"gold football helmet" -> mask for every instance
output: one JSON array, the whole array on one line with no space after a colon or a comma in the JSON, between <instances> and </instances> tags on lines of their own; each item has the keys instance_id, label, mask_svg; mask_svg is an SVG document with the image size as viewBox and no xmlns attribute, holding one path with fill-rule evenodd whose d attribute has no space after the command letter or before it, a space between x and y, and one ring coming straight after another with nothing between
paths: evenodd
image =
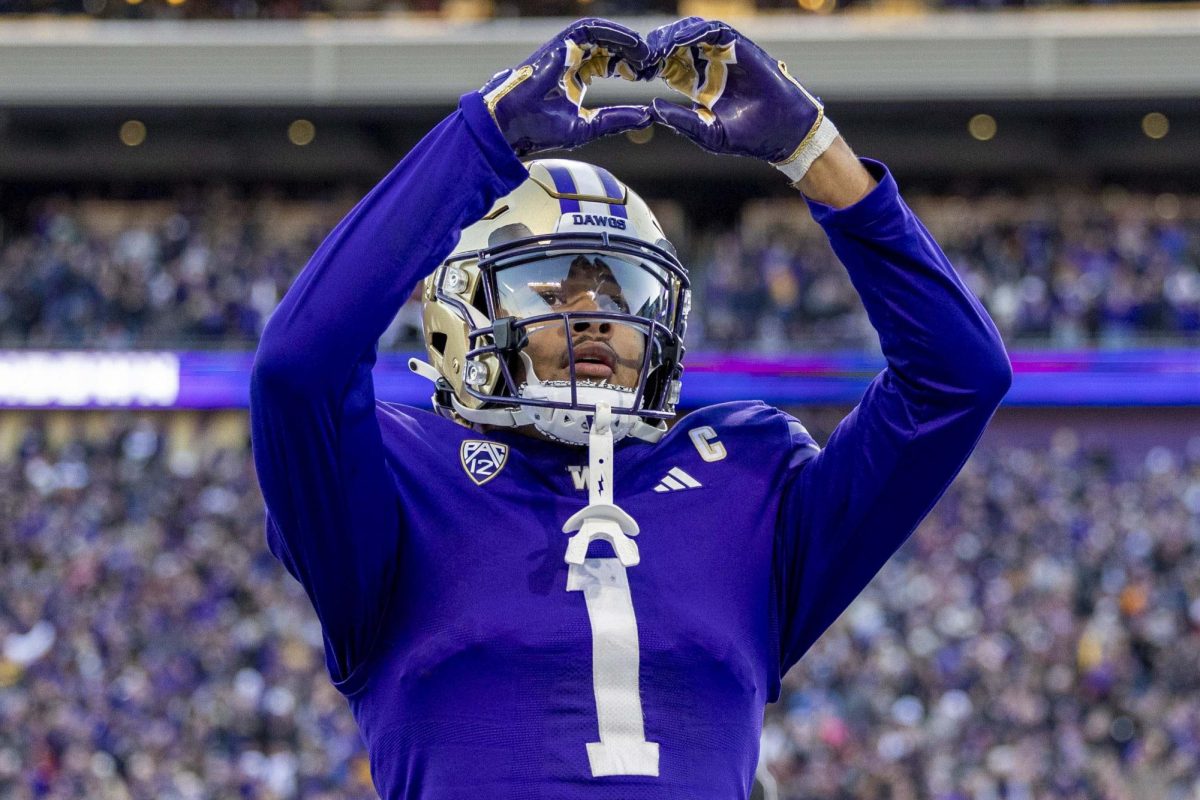
<instances>
[{"instance_id":1,"label":"gold football helmet","mask_svg":"<svg viewBox=\"0 0 1200 800\"><path fill-rule=\"evenodd\" d=\"M646 202L604 169L578 161L542 159L527 163L530 178L497 202L481 220L463 230L454 250L424 284L423 328L429 363L412 360L410 367L435 382L434 406L441 414L470 423L509 427L533 425L546 436L573 444L586 445L590 420L600 402L611 406L615 439L631 434L652 441L660 437L678 402L690 293L687 274Z\"/></svg>"}]
</instances>

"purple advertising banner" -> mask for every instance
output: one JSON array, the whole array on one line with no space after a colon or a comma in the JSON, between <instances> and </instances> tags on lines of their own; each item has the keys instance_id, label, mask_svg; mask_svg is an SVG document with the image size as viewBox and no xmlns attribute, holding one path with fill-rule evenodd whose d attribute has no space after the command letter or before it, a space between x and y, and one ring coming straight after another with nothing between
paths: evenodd
<instances>
[{"instance_id":1,"label":"purple advertising banner","mask_svg":"<svg viewBox=\"0 0 1200 800\"><path fill-rule=\"evenodd\" d=\"M216 351L155 352L141 351L0 351L0 408L241 408L246 406L253 353ZM1016 378L1004 404L1012 406L1200 406L1200 349L1145 349L1117 351L1067 351L1033 350L1011 352ZM885 366L881 356L847 352L796 354L774 356L700 352L687 355L682 406L696 407L734 399L760 399L776 405L852 404L859 400L869 381ZM380 399L426 407L433 387L407 369L408 354L381 354L374 371L376 393Z\"/></svg>"}]
</instances>

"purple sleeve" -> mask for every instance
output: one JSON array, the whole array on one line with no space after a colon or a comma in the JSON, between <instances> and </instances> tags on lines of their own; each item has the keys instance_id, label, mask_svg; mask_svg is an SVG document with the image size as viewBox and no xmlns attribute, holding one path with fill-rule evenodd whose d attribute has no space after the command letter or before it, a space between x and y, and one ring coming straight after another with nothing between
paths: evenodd
<instances>
[{"instance_id":1,"label":"purple sleeve","mask_svg":"<svg viewBox=\"0 0 1200 800\"><path fill-rule=\"evenodd\" d=\"M459 109L438 125L348 213L318 248L268 322L257 351L251 379L251 419L253 452L268 514L267 545L306 589L324 628L327 663L335 680L343 679L366 658L397 578L405 515L385 461L371 375L377 341L420 279L432 272L451 251L461 229L479 219L496 200L519 185L528 175L498 130L477 94L463 96Z\"/></svg>"},{"instance_id":2,"label":"purple sleeve","mask_svg":"<svg viewBox=\"0 0 1200 800\"><path fill-rule=\"evenodd\" d=\"M894 180L882 163L862 160L880 182L865 198L842 210L809 201L810 208L848 272L880 340L888 366L871 383L859 405L837 426L825 448L797 471L786 490L776 541L775 576L780 631L782 672L791 667L861 591L938 500L966 460L1011 383L1011 367L998 331L978 301L965 287L935 241L898 194Z\"/></svg>"}]
</instances>

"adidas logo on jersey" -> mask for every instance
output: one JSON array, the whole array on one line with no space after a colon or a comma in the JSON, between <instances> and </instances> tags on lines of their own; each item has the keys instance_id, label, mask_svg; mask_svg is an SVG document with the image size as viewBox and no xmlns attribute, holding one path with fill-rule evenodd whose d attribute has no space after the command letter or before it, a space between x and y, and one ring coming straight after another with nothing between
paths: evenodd
<instances>
[{"instance_id":1,"label":"adidas logo on jersey","mask_svg":"<svg viewBox=\"0 0 1200 800\"><path fill-rule=\"evenodd\" d=\"M683 470L677 467L673 467L663 479L654 487L654 491L659 493L689 489L702 487L702 484Z\"/></svg>"},{"instance_id":2,"label":"adidas logo on jersey","mask_svg":"<svg viewBox=\"0 0 1200 800\"><path fill-rule=\"evenodd\" d=\"M654 488L654 491L659 493L683 490L693 488L701 488L702 484L680 468L674 466ZM588 466L568 466L567 470L571 476L576 491L586 491L589 472Z\"/></svg>"}]
</instances>

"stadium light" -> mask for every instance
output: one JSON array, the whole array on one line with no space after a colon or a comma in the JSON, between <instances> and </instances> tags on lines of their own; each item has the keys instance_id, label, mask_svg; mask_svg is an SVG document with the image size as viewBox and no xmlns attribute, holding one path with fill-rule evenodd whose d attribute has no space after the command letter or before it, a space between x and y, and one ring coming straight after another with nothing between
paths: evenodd
<instances>
[{"instance_id":1,"label":"stadium light","mask_svg":"<svg viewBox=\"0 0 1200 800\"><path fill-rule=\"evenodd\" d=\"M631 142L635 144L645 144L652 140L654 136L654 127L650 126L643 129L630 131L626 133L626 138Z\"/></svg>"},{"instance_id":2,"label":"stadium light","mask_svg":"<svg viewBox=\"0 0 1200 800\"><path fill-rule=\"evenodd\" d=\"M123 123L119 130L119 137L121 142L127 146L134 147L141 145L145 140L147 133L147 129L144 123L139 120L131 119Z\"/></svg>"},{"instance_id":3,"label":"stadium light","mask_svg":"<svg viewBox=\"0 0 1200 800\"><path fill-rule=\"evenodd\" d=\"M1141 123L1141 127L1144 134L1149 138L1157 140L1165 137L1169 131L1169 120L1165 115L1159 112L1150 112L1143 117Z\"/></svg>"},{"instance_id":4,"label":"stadium light","mask_svg":"<svg viewBox=\"0 0 1200 800\"><path fill-rule=\"evenodd\" d=\"M837 8L836 0L798 0L798 4L801 10L819 14L827 14L832 12Z\"/></svg>"},{"instance_id":5,"label":"stadium light","mask_svg":"<svg viewBox=\"0 0 1200 800\"><path fill-rule=\"evenodd\" d=\"M995 118L988 114L980 113L971 117L968 123L968 132L975 139L979 141L989 141L996 135L998 127Z\"/></svg>"},{"instance_id":6,"label":"stadium light","mask_svg":"<svg viewBox=\"0 0 1200 800\"><path fill-rule=\"evenodd\" d=\"M310 121L306 119L297 119L290 124L287 131L288 137L292 144L299 146L305 146L311 143L315 138L315 125Z\"/></svg>"}]
</instances>

